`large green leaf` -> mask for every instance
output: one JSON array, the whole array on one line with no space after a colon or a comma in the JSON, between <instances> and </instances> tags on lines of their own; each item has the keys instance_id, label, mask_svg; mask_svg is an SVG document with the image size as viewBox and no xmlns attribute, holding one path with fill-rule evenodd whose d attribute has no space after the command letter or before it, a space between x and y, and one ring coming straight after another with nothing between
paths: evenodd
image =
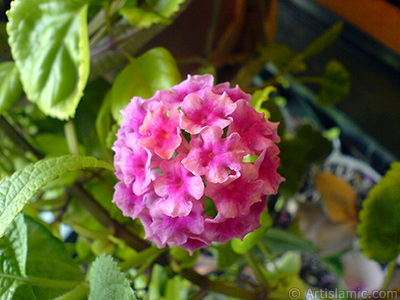
<instances>
[{"instance_id":1,"label":"large green leaf","mask_svg":"<svg viewBox=\"0 0 400 300\"><path fill-rule=\"evenodd\" d=\"M20 212L32 196L42 187L55 178L68 172L79 170L85 168L105 168L111 170L113 169L111 165L103 161L100 161L92 157L66 155L64 156L42 160L34 164L29 165L11 175L4 178L0 181L0 237L3 236L6 229Z\"/></svg>"},{"instance_id":2,"label":"large green leaf","mask_svg":"<svg viewBox=\"0 0 400 300\"><path fill-rule=\"evenodd\" d=\"M321 89L318 94L317 103L321 105L332 105L336 104L347 96L350 90L350 75L344 65L339 62L335 60L331 60L325 67L325 73L322 79Z\"/></svg>"},{"instance_id":3,"label":"large green leaf","mask_svg":"<svg viewBox=\"0 0 400 300\"><path fill-rule=\"evenodd\" d=\"M129 280L126 277L124 273L122 273L117 265L109 255L100 255L93 263L90 272L89 280L90 284L90 291L89 300L107 300L111 299L128 300L136 299L134 292L131 288Z\"/></svg>"},{"instance_id":4,"label":"large green leaf","mask_svg":"<svg viewBox=\"0 0 400 300\"><path fill-rule=\"evenodd\" d=\"M372 188L367 199L363 203L363 207L360 213L360 222L357 229L360 236L360 242L361 248L366 256L380 262L387 262L396 258L400 252L400 162L396 162L391 164L391 169L387 172L380 182Z\"/></svg>"},{"instance_id":5,"label":"large green leaf","mask_svg":"<svg viewBox=\"0 0 400 300\"><path fill-rule=\"evenodd\" d=\"M9 41L14 59L19 70L20 75L24 90L29 100L37 104L42 111L48 115L62 119L66 119L73 116L86 84L89 72L89 46L87 28L87 5L68 0L14 0L8 15L9 21L7 30L10 37Z\"/></svg>"},{"instance_id":6,"label":"large green leaf","mask_svg":"<svg viewBox=\"0 0 400 300\"><path fill-rule=\"evenodd\" d=\"M77 282L81 282L85 279L80 268L67 251L63 242L57 238L43 225L31 218L26 217L26 223L28 227L28 254L26 272L28 275L38 278L55 280ZM48 287L44 286L32 286L33 292L37 299L45 300L54 298L67 292L71 288L67 287Z\"/></svg>"},{"instance_id":7,"label":"large green leaf","mask_svg":"<svg viewBox=\"0 0 400 300\"><path fill-rule=\"evenodd\" d=\"M0 114L8 110L19 98L22 92L22 87L19 78L19 74L14 62L4 62L0 64Z\"/></svg>"},{"instance_id":8,"label":"large green leaf","mask_svg":"<svg viewBox=\"0 0 400 300\"><path fill-rule=\"evenodd\" d=\"M153 48L138 58L131 61L119 74L115 80L112 89L112 99L111 108L112 114L115 120L121 123L122 119L120 111L121 109L125 108L133 96L138 96L144 98L149 98L158 90L168 89L181 81L181 76L174 59L170 53L165 48Z\"/></svg>"},{"instance_id":9,"label":"large green leaf","mask_svg":"<svg viewBox=\"0 0 400 300\"><path fill-rule=\"evenodd\" d=\"M28 247L27 242L27 228L22 214L14 220L6 231L4 236L0 240L0 298L5 300L12 299L15 292L20 283L13 278L7 278L6 276L8 275L20 277L25 275L26 267L27 251Z\"/></svg>"}]
</instances>

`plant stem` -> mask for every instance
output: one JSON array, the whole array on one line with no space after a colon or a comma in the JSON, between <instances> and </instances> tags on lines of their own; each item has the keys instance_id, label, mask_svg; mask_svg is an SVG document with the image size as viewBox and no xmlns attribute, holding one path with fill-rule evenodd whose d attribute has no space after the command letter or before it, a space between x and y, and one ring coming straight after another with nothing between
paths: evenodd
<instances>
[{"instance_id":1,"label":"plant stem","mask_svg":"<svg viewBox=\"0 0 400 300\"><path fill-rule=\"evenodd\" d=\"M76 281L60 280L45 278L41 278L29 276L19 276L15 275L3 274L0 273L0 277L5 278L6 278L18 281L23 282L29 285L45 287L52 288L56 288L71 289L75 287L82 282L80 281Z\"/></svg>"},{"instance_id":2,"label":"plant stem","mask_svg":"<svg viewBox=\"0 0 400 300\"><path fill-rule=\"evenodd\" d=\"M266 299L266 292L258 292L249 290L228 284L225 282L217 280L212 280L205 276L199 274L191 269L183 269L181 273L182 276L192 282L198 285L203 289L204 289L229 296L234 297L239 299L256 300Z\"/></svg>"},{"instance_id":3,"label":"plant stem","mask_svg":"<svg viewBox=\"0 0 400 300\"><path fill-rule=\"evenodd\" d=\"M221 2L221 0L214 0L213 2L212 13L211 22L207 33L204 53L205 57L209 57L212 49L212 43L213 45L215 31L218 18L219 11Z\"/></svg>"},{"instance_id":4,"label":"plant stem","mask_svg":"<svg viewBox=\"0 0 400 300\"><path fill-rule=\"evenodd\" d=\"M80 185L77 183L71 188L71 192L90 213L105 227L113 232L114 236L125 241L128 246L138 251L142 251L150 247L151 245L137 236L126 228L110 217L109 213ZM233 296L240 299L246 299L250 300L255 299L264 299L265 293L261 292L252 291L226 284L225 282L211 280L206 276L201 275L191 269L183 269L181 275L195 284L214 292L221 293L229 296ZM162 255L155 261L161 265L166 266L169 264L169 260L166 255Z\"/></svg>"},{"instance_id":5,"label":"plant stem","mask_svg":"<svg viewBox=\"0 0 400 300\"><path fill-rule=\"evenodd\" d=\"M381 290L385 291L386 290L387 290L396 267L396 259L395 259L391 261L390 261L387 266L388 270L385 280L384 284L383 285Z\"/></svg>"},{"instance_id":6,"label":"plant stem","mask_svg":"<svg viewBox=\"0 0 400 300\"><path fill-rule=\"evenodd\" d=\"M88 296L89 292L89 287L87 283L86 282L82 284L77 286L72 290L54 299L55 300L70 300L81 299Z\"/></svg>"},{"instance_id":7,"label":"plant stem","mask_svg":"<svg viewBox=\"0 0 400 300\"><path fill-rule=\"evenodd\" d=\"M80 204L84 206L104 227L111 231L111 232L115 237L123 239L130 247L138 251L141 251L151 246L150 244L137 236L126 228L121 225L110 216L106 209L103 208L79 183L75 183L70 190L71 194L78 200Z\"/></svg>"},{"instance_id":8,"label":"plant stem","mask_svg":"<svg viewBox=\"0 0 400 300\"><path fill-rule=\"evenodd\" d=\"M259 264L255 258L251 250L249 250L249 251L245 253L245 257L253 271L258 280L266 290L269 290L269 284L262 271L260 268Z\"/></svg>"},{"instance_id":9,"label":"plant stem","mask_svg":"<svg viewBox=\"0 0 400 300\"><path fill-rule=\"evenodd\" d=\"M18 132L8 121L2 114L0 117L0 127L4 132L11 140L14 144L28 152L30 152L35 155L38 159L40 159L44 158L44 155L32 147L27 141L23 135Z\"/></svg>"},{"instance_id":10,"label":"plant stem","mask_svg":"<svg viewBox=\"0 0 400 300\"><path fill-rule=\"evenodd\" d=\"M69 150L71 154L75 155L79 155L79 144L76 133L75 126L73 120L69 120L69 121L65 123L64 128L66 139Z\"/></svg>"}]
</instances>

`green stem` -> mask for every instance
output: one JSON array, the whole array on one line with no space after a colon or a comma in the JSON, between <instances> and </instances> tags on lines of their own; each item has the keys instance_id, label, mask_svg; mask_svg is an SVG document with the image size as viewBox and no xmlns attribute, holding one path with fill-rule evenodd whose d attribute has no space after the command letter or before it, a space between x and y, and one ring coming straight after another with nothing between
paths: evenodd
<instances>
[{"instance_id":1,"label":"green stem","mask_svg":"<svg viewBox=\"0 0 400 300\"><path fill-rule=\"evenodd\" d=\"M385 280L384 284L383 285L381 290L385 291L386 290L387 290L396 267L396 259L395 259L391 261L390 261L387 266L388 270Z\"/></svg>"},{"instance_id":2,"label":"green stem","mask_svg":"<svg viewBox=\"0 0 400 300\"><path fill-rule=\"evenodd\" d=\"M69 120L69 121L65 123L64 128L66 138L68 147L71 154L75 155L79 155L79 144L76 133L75 126L73 120Z\"/></svg>"},{"instance_id":3,"label":"green stem","mask_svg":"<svg viewBox=\"0 0 400 300\"><path fill-rule=\"evenodd\" d=\"M181 273L182 276L192 282L204 289L211 291L240 299L257 300L266 299L266 292L258 292L249 290L232 285L228 284L224 281L216 280L212 280L205 276L199 274L191 269L183 269Z\"/></svg>"},{"instance_id":4,"label":"green stem","mask_svg":"<svg viewBox=\"0 0 400 300\"><path fill-rule=\"evenodd\" d=\"M253 271L258 280L261 284L266 290L269 290L269 284L262 271L259 264L255 258L251 250L249 250L249 251L245 253L245 257Z\"/></svg>"},{"instance_id":5,"label":"green stem","mask_svg":"<svg viewBox=\"0 0 400 300\"><path fill-rule=\"evenodd\" d=\"M76 286L82 282L79 281L56 280L54 279L43 278L28 276L19 276L15 275L3 274L0 273L0 277L15 280L30 285L51 288L56 288L71 289L76 287Z\"/></svg>"},{"instance_id":6,"label":"green stem","mask_svg":"<svg viewBox=\"0 0 400 300\"><path fill-rule=\"evenodd\" d=\"M127 244L129 246L137 251L141 251L151 246L150 244L137 236L121 225L110 216L106 209L103 208L80 184L76 183L70 190L71 194L78 200L80 204L84 207L107 229L112 231L112 233L115 237L123 239Z\"/></svg>"},{"instance_id":7,"label":"green stem","mask_svg":"<svg viewBox=\"0 0 400 300\"><path fill-rule=\"evenodd\" d=\"M81 299L88 296L89 292L89 287L87 283L86 282L82 284L75 287L75 288L68 292L54 299L55 300L72 300Z\"/></svg>"},{"instance_id":8,"label":"green stem","mask_svg":"<svg viewBox=\"0 0 400 300\"><path fill-rule=\"evenodd\" d=\"M264 245L262 241L258 241L257 244L258 247L261 251L266 259L271 260L272 260L272 259L271 255L267 249Z\"/></svg>"},{"instance_id":9,"label":"green stem","mask_svg":"<svg viewBox=\"0 0 400 300\"><path fill-rule=\"evenodd\" d=\"M44 158L44 155L32 147L27 141L23 135L18 132L7 120L2 114L0 117L0 127L4 132L10 139L14 144L28 152L30 152L35 155L38 159L40 159Z\"/></svg>"},{"instance_id":10,"label":"green stem","mask_svg":"<svg viewBox=\"0 0 400 300\"><path fill-rule=\"evenodd\" d=\"M90 213L105 227L113 231L115 237L119 238L125 241L126 244L137 251L142 251L150 247L149 243L143 240L114 220L109 214L83 187L76 183L71 189L71 192ZM201 275L191 269L183 269L181 274L182 276L195 284L214 292L223 294L241 299L253 300L261 299L265 299L265 292L258 292L249 290L226 284L225 282L211 280L206 276ZM161 255L155 260L161 265L166 267L169 263L168 256Z\"/></svg>"},{"instance_id":11,"label":"green stem","mask_svg":"<svg viewBox=\"0 0 400 300\"><path fill-rule=\"evenodd\" d=\"M213 1L212 14L211 23L208 30L206 38L205 49L205 57L209 57L210 54L212 49L212 43L213 45L215 31L218 18L219 11L221 2L221 0L215 0Z\"/></svg>"}]
</instances>

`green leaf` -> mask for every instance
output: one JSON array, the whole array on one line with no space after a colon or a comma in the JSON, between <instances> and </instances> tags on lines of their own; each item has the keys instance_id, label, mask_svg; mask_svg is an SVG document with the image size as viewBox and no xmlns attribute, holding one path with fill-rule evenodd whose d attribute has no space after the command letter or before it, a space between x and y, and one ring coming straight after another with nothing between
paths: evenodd
<instances>
[{"instance_id":1,"label":"green leaf","mask_svg":"<svg viewBox=\"0 0 400 300\"><path fill-rule=\"evenodd\" d=\"M30 276L40 278L44 281L46 279L75 282L79 283L83 281L84 277L80 268L70 255L66 248L64 243L53 235L45 226L31 218L26 217L26 223L28 227L28 248L27 269L26 273ZM52 299L67 292L70 288L60 284L60 287L32 286L32 290L38 299Z\"/></svg>"},{"instance_id":2,"label":"green leaf","mask_svg":"<svg viewBox=\"0 0 400 300\"><path fill-rule=\"evenodd\" d=\"M286 230L279 229L275 228L270 228L267 232L263 238L263 242L270 252L275 253L290 251L290 250L295 251L314 252L319 251L312 243L305 239Z\"/></svg>"},{"instance_id":3,"label":"green leaf","mask_svg":"<svg viewBox=\"0 0 400 300\"><path fill-rule=\"evenodd\" d=\"M103 102L97 115L96 121L95 123L97 135L100 142L103 147L106 148L106 139L111 129L112 123L113 121L111 113L111 105L112 97L111 88L106 94L104 98Z\"/></svg>"},{"instance_id":4,"label":"green leaf","mask_svg":"<svg viewBox=\"0 0 400 300\"><path fill-rule=\"evenodd\" d=\"M231 244L232 248L235 252L239 254L243 254L247 252L253 248L263 237L267 231L272 225L273 222L267 210L266 210L262 213L261 218L263 219L261 222L261 227L250 233L245 236L242 241L238 239L235 238L231 240Z\"/></svg>"},{"instance_id":5,"label":"green leaf","mask_svg":"<svg viewBox=\"0 0 400 300\"><path fill-rule=\"evenodd\" d=\"M304 71L307 68L304 64L304 60L311 56L316 55L321 52L335 42L339 37L343 29L344 22L338 22L309 44L304 51L294 56L292 60L288 63L286 67L284 68L286 72L285 73Z\"/></svg>"},{"instance_id":6,"label":"green leaf","mask_svg":"<svg viewBox=\"0 0 400 300\"><path fill-rule=\"evenodd\" d=\"M168 18L172 17L175 13L179 11L180 7L180 5L187 1L185 0L147 0L148 3L151 4L155 11L159 13L161 15L166 18Z\"/></svg>"},{"instance_id":7,"label":"green leaf","mask_svg":"<svg viewBox=\"0 0 400 300\"><path fill-rule=\"evenodd\" d=\"M113 171L113 167L104 161L100 161L92 157L78 156L67 155L55 158L44 159L34 164L29 165L11 175L4 178L0 181L0 237L3 236L6 229L20 212L32 196L42 187L52 180L65 173L86 168L105 168Z\"/></svg>"},{"instance_id":8,"label":"green leaf","mask_svg":"<svg viewBox=\"0 0 400 300\"><path fill-rule=\"evenodd\" d=\"M28 247L27 242L28 241L27 230L23 215L21 215L14 220L6 231L4 236L0 240L0 299L13 299L13 296L16 290L21 283L14 279L1 276L3 275L24 276L26 269L27 251Z\"/></svg>"},{"instance_id":9,"label":"green leaf","mask_svg":"<svg viewBox=\"0 0 400 300\"><path fill-rule=\"evenodd\" d=\"M89 300L106 300L110 299L129 300L136 299L134 292L131 288L129 280L126 277L124 273L122 273L117 265L109 255L100 255L93 263L89 274L90 289Z\"/></svg>"},{"instance_id":10,"label":"green leaf","mask_svg":"<svg viewBox=\"0 0 400 300\"><path fill-rule=\"evenodd\" d=\"M22 91L22 87L20 82L18 70L13 62L4 62L0 64L0 114L6 111L15 104L21 95Z\"/></svg>"},{"instance_id":11,"label":"green leaf","mask_svg":"<svg viewBox=\"0 0 400 300\"><path fill-rule=\"evenodd\" d=\"M347 96L350 90L350 75L346 68L339 62L335 60L332 60L326 65L324 77L322 79L322 86L317 98L317 103L324 106L329 105L335 105Z\"/></svg>"},{"instance_id":12,"label":"green leaf","mask_svg":"<svg viewBox=\"0 0 400 300\"><path fill-rule=\"evenodd\" d=\"M360 245L362 250L367 257L382 262L388 262L396 258L400 252L400 162L396 162L391 165L390 170L385 174L380 183L376 184L370 191L367 199L363 203L363 207L360 213L360 222L357 229L360 239Z\"/></svg>"},{"instance_id":13,"label":"green leaf","mask_svg":"<svg viewBox=\"0 0 400 300\"><path fill-rule=\"evenodd\" d=\"M338 39L343 30L344 23L342 21L335 24L316 39L310 43L302 53L303 57L306 58L310 56L318 54L331 45Z\"/></svg>"},{"instance_id":14,"label":"green leaf","mask_svg":"<svg viewBox=\"0 0 400 300\"><path fill-rule=\"evenodd\" d=\"M122 8L119 12L123 18L127 20L129 24L138 28L139 29L146 29L150 27L154 24L159 24L170 25L171 21L154 12L145 10L138 7L132 8Z\"/></svg>"},{"instance_id":15,"label":"green leaf","mask_svg":"<svg viewBox=\"0 0 400 300\"><path fill-rule=\"evenodd\" d=\"M284 140L278 145L281 151L280 155L281 161L279 169L279 173L287 180L281 184L280 191L289 195L289 196L297 192L301 179L311 164L321 161L331 152L332 148L331 143L326 139L316 130L309 125L303 125L298 131L295 137L289 140Z\"/></svg>"},{"instance_id":16,"label":"green leaf","mask_svg":"<svg viewBox=\"0 0 400 300\"><path fill-rule=\"evenodd\" d=\"M146 8L137 7L137 1L127 1L124 7L119 10L119 12L123 18L125 18L131 25L136 27L139 29L143 29L151 27L154 24L161 24L168 25L172 22L170 19L175 13L179 11L180 5L187 0L146 0Z\"/></svg>"},{"instance_id":17,"label":"green leaf","mask_svg":"<svg viewBox=\"0 0 400 300\"><path fill-rule=\"evenodd\" d=\"M237 253L232 249L230 241L225 243L221 244L218 246L216 246L217 252L217 269L220 270L225 270L230 266L235 263L238 259L242 257L242 256Z\"/></svg>"},{"instance_id":18,"label":"green leaf","mask_svg":"<svg viewBox=\"0 0 400 300\"><path fill-rule=\"evenodd\" d=\"M119 74L116 78L112 88L112 100L111 109L113 117L118 123L122 123L122 117L120 111L128 105L133 96L138 96L144 98L150 98L157 90L168 89L181 81L181 76L175 61L170 52L163 48L153 48L138 58L131 61Z\"/></svg>"},{"instance_id":19,"label":"green leaf","mask_svg":"<svg viewBox=\"0 0 400 300\"><path fill-rule=\"evenodd\" d=\"M176 261L179 265L180 268L189 268L193 266L196 262L199 256L200 252L199 250L194 251L193 255L190 255L190 253L184 249L174 245L171 250L170 254Z\"/></svg>"},{"instance_id":20,"label":"green leaf","mask_svg":"<svg viewBox=\"0 0 400 300\"><path fill-rule=\"evenodd\" d=\"M87 5L68 0L14 0L7 15L9 19L7 30L10 37L9 41L14 59L18 68L23 87L28 99L37 104L42 111L47 115L61 119L67 119L74 116L76 108L83 94L89 73L89 46L87 28Z\"/></svg>"}]
</instances>

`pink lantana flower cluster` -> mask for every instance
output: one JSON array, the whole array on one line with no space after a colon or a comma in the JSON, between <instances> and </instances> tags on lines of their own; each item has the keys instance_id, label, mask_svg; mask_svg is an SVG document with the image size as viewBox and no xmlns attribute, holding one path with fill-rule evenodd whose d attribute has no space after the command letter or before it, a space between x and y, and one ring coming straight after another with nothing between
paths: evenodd
<instances>
[{"instance_id":1,"label":"pink lantana flower cluster","mask_svg":"<svg viewBox=\"0 0 400 300\"><path fill-rule=\"evenodd\" d=\"M228 82L214 86L214 79L211 74L190 76L184 81L168 90L157 91L152 98L146 100L135 96L122 112L123 120L114 145L116 176L120 181L116 184L113 202L123 211L124 215L140 219L144 227L146 239L153 241L160 247L176 245L192 252L197 249L207 247L214 241L225 242L233 238L242 238L259 227L260 214L265 210L265 200L267 195L276 193L282 178L277 172L279 164L279 150L275 143L280 141L277 132L277 123L269 122L248 103L252 96L243 92L238 86L231 88Z\"/></svg>"}]
</instances>

